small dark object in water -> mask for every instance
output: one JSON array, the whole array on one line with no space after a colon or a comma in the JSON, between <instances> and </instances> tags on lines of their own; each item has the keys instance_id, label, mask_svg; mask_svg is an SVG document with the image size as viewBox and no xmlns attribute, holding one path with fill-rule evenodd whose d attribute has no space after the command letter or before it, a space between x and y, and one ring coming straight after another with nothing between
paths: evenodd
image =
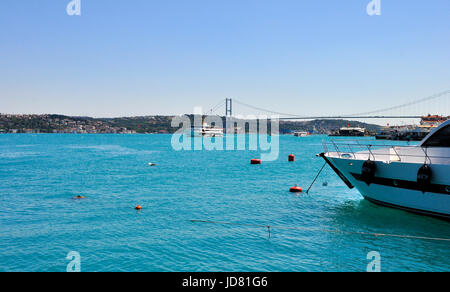
<instances>
[{"instance_id":1,"label":"small dark object in water","mask_svg":"<svg viewBox=\"0 0 450 292\"><path fill-rule=\"evenodd\" d=\"M288 161L291 162L295 162L295 155L294 154L290 154L288 157Z\"/></svg>"},{"instance_id":2,"label":"small dark object in water","mask_svg":"<svg viewBox=\"0 0 450 292\"><path fill-rule=\"evenodd\" d=\"M328 182L323 182L323 186L328 186Z\"/></svg>"},{"instance_id":3,"label":"small dark object in water","mask_svg":"<svg viewBox=\"0 0 450 292\"><path fill-rule=\"evenodd\" d=\"M86 199L86 197L79 195L73 198L74 199Z\"/></svg>"}]
</instances>

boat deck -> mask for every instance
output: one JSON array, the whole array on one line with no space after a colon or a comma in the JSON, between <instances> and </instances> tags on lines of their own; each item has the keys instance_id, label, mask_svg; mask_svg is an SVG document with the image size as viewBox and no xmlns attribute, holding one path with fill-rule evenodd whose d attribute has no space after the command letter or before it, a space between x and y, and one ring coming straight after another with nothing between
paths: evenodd
<instances>
[{"instance_id":1,"label":"boat deck","mask_svg":"<svg viewBox=\"0 0 450 292\"><path fill-rule=\"evenodd\" d=\"M355 160L368 160L379 161L387 163L395 162L412 163L446 164L450 163L450 149L437 147L433 148L429 148L417 146L404 146L392 145L362 144L357 141L333 141L323 142L323 144L327 157Z\"/></svg>"}]
</instances>

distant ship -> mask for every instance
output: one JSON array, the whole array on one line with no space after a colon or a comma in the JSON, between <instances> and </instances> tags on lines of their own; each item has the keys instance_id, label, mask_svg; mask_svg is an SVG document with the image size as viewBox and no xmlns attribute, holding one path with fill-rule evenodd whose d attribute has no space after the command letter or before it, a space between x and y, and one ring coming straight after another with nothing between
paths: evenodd
<instances>
[{"instance_id":1,"label":"distant ship","mask_svg":"<svg viewBox=\"0 0 450 292\"><path fill-rule=\"evenodd\" d=\"M224 129L222 128L218 128L210 126L206 123L203 123L201 128L193 128L192 133L194 137L222 137L224 134Z\"/></svg>"},{"instance_id":2,"label":"distant ship","mask_svg":"<svg viewBox=\"0 0 450 292\"><path fill-rule=\"evenodd\" d=\"M377 204L400 209L421 214L450 219L450 119L434 129L418 146L386 146L364 145L357 142L353 144L347 143L343 144L337 141L324 143L326 153L319 154L344 182L350 188L357 188L365 199Z\"/></svg>"},{"instance_id":3,"label":"distant ship","mask_svg":"<svg viewBox=\"0 0 450 292\"><path fill-rule=\"evenodd\" d=\"M431 129L425 129L420 127L414 126L406 126L402 127L398 127L388 128L382 130L375 136L377 140L391 140L412 141L421 141L429 134Z\"/></svg>"},{"instance_id":4,"label":"distant ship","mask_svg":"<svg viewBox=\"0 0 450 292\"><path fill-rule=\"evenodd\" d=\"M429 115L427 116L422 117L419 127L424 128L435 128L450 118L438 115Z\"/></svg>"},{"instance_id":5,"label":"distant ship","mask_svg":"<svg viewBox=\"0 0 450 292\"><path fill-rule=\"evenodd\" d=\"M412 126L390 127L386 127L379 132L376 136L376 139L383 140L392 140L415 141L420 141L424 139L432 130L438 127L448 119L447 117L436 115L423 116L418 126L410 125Z\"/></svg>"},{"instance_id":6,"label":"distant ship","mask_svg":"<svg viewBox=\"0 0 450 292\"><path fill-rule=\"evenodd\" d=\"M357 137L364 136L368 136L368 133L365 128L355 127L342 127L337 131L329 135L330 136L343 136L352 137L359 136Z\"/></svg>"},{"instance_id":7,"label":"distant ship","mask_svg":"<svg viewBox=\"0 0 450 292\"><path fill-rule=\"evenodd\" d=\"M310 136L310 133L309 132L301 131L296 131L298 132L294 132L294 136L299 137L303 137Z\"/></svg>"}]
</instances>

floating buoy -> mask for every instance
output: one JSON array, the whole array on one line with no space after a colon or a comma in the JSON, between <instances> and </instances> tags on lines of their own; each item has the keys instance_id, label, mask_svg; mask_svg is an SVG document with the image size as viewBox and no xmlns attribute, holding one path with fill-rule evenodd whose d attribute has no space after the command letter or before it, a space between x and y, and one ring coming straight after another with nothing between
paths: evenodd
<instances>
[{"instance_id":1,"label":"floating buoy","mask_svg":"<svg viewBox=\"0 0 450 292\"><path fill-rule=\"evenodd\" d=\"M251 162L252 165L258 165L262 163L263 162L259 159L252 159Z\"/></svg>"},{"instance_id":2,"label":"floating buoy","mask_svg":"<svg viewBox=\"0 0 450 292\"><path fill-rule=\"evenodd\" d=\"M148 163L149 166L157 166L157 164L152 163Z\"/></svg>"},{"instance_id":3,"label":"floating buoy","mask_svg":"<svg viewBox=\"0 0 450 292\"><path fill-rule=\"evenodd\" d=\"M297 186L290 188L290 192L295 193L299 193L303 192L303 189L300 187Z\"/></svg>"},{"instance_id":4,"label":"floating buoy","mask_svg":"<svg viewBox=\"0 0 450 292\"><path fill-rule=\"evenodd\" d=\"M134 209L138 210L142 210L142 207L139 205Z\"/></svg>"},{"instance_id":5,"label":"floating buoy","mask_svg":"<svg viewBox=\"0 0 450 292\"><path fill-rule=\"evenodd\" d=\"M294 154L290 154L288 157L288 161L291 162L295 162L295 155Z\"/></svg>"}]
</instances>

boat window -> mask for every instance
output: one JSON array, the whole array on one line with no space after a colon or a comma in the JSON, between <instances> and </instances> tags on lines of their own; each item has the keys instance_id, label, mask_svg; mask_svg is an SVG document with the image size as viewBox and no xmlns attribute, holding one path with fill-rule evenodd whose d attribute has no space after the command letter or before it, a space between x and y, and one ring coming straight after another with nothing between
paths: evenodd
<instances>
[{"instance_id":1,"label":"boat window","mask_svg":"<svg viewBox=\"0 0 450 292\"><path fill-rule=\"evenodd\" d=\"M431 136L423 145L423 147L450 147L450 125L447 126L441 129Z\"/></svg>"}]
</instances>

